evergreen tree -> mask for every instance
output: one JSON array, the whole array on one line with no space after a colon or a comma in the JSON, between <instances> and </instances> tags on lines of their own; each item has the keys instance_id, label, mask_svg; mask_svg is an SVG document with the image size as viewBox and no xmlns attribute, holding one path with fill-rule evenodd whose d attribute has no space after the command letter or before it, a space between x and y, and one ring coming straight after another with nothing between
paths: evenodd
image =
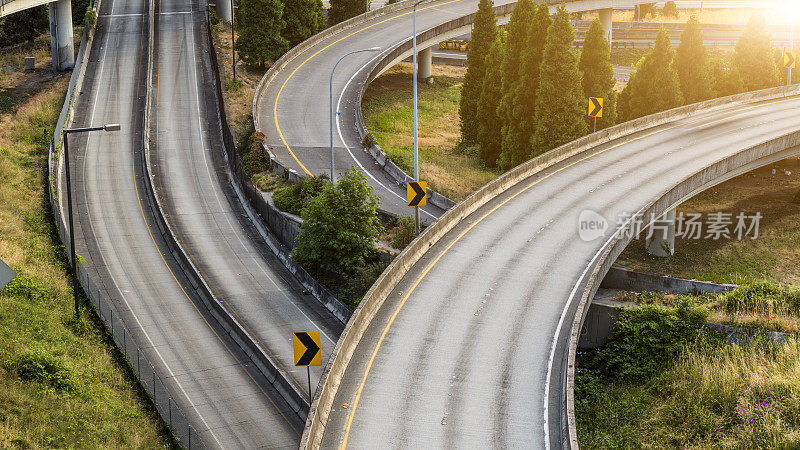
<instances>
[{"instance_id":1,"label":"evergreen tree","mask_svg":"<svg viewBox=\"0 0 800 450\"><path fill-rule=\"evenodd\" d=\"M562 4L554 16L553 22L548 30L541 66L538 90L536 96L535 123L535 132L531 141L533 149L532 156L536 156L585 135L587 131L585 116L587 104L581 84L581 76L578 66L578 61L572 49L575 36L564 4Z\"/></svg>"},{"instance_id":2,"label":"evergreen tree","mask_svg":"<svg viewBox=\"0 0 800 450\"><path fill-rule=\"evenodd\" d=\"M283 6L280 0L239 0L239 10L236 17L238 25L239 36L236 40L236 49L244 62L253 66L263 67L269 62L273 62L289 50L289 43L281 34L285 24L283 20Z\"/></svg>"},{"instance_id":3,"label":"evergreen tree","mask_svg":"<svg viewBox=\"0 0 800 450\"><path fill-rule=\"evenodd\" d=\"M547 34L551 21L547 4L543 2L535 6L532 20L529 25L525 43L521 53L518 78L510 93L511 114L505 118L500 164L504 169L509 169L529 159L531 138L535 130L535 116L536 93L538 89L542 56Z\"/></svg>"},{"instance_id":4,"label":"evergreen tree","mask_svg":"<svg viewBox=\"0 0 800 450\"><path fill-rule=\"evenodd\" d=\"M502 95L501 85L497 82L502 78L502 63L504 52L505 42L503 33L499 33L486 58L486 73L478 105L478 140L480 152L480 158L483 164L488 167L495 167L501 150L502 140L502 121L498 113L499 105Z\"/></svg>"},{"instance_id":5,"label":"evergreen tree","mask_svg":"<svg viewBox=\"0 0 800 450\"><path fill-rule=\"evenodd\" d=\"M322 10L323 5L321 0L286 0L284 8L283 17L285 21L285 26L282 32L283 37L289 42L289 46L293 47L321 31L325 28L325 22Z\"/></svg>"},{"instance_id":6,"label":"evergreen tree","mask_svg":"<svg viewBox=\"0 0 800 450\"><path fill-rule=\"evenodd\" d=\"M625 118L629 120L674 108L683 104L683 98L680 89L680 82L673 63L674 55L669 37L666 31L662 28L657 37L655 47L648 55L644 57L636 74L629 82L628 112L630 116Z\"/></svg>"},{"instance_id":7,"label":"evergreen tree","mask_svg":"<svg viewBox=\"0 0 800 450\"><path fill-rule=\"evenodd\" d=\"M467 69L462 88L459 108L461 136L462 142L468 144L473 144L477 142L478 128L478 121L477 110L486 71L486 58L493 43L496 39L498 31L492 0L480 0L473 24L471 39L467 55Z\"/></svg>"},{"instance_id":8,"label":"evergreen tree","mask_svg":"<svg viewBox=\"0 0 800 450\"><path fill-rule=\"evenodd\" d=\"M695 15L688 20L686 27L681 36L681 40L675 55L675 67L678 73L682 93L686 104L694 103L709 99L712 93L706 49L703 43L703 37L699 21Z\"/></svg>"},{"instance_id":9,"label":"evergreen tree","mask_svg":"<svg viewBox=\"0 0 800 450\"><path fill-rule=\"evenodd\" d=\"M503 123L503 147L498 164L501 168L506 169L514 166L513 148L509 147L510 138L505 138L511 131L508 126L520 117L517 112L516 93L520 81L521 65L521 56L527 44L530 25L534 17L534 5L531 0L518 0L512 12L510 20L506 27L507 32L505 50L502 65L502 77L501 81L502 97L498 113Z\"/></svg>"},{"instance_id":10,"label":"evergreen tree","mask_svg":"<svg viewBox=\"0 0 800 450\"><path fill-rule=\"evenodd\" d=\"M610 58L610 44L605 37L605 32L599 19L595 19L586 34L583 48L578 66L583 75L582 85L584 96L588 102L588 97L600 97L604 99L604 106L603 117L597 119L597 130L614 125L617 119L616 102L616 92L614 88L616 82ZM587 125L591 131L594 125L594 119L587 116Z\"/></svg>"},{"instance_id":11,"label":"evergreen tree","mask_svg":"<svg viewBox=\"0 0 800 450\"><path fill-rule=\"evenodd\" d=\"M330 8L328 11L328 25L329 27L366 12L366 4L365 0L330 0ZM291 2L296 0L287 0Z\"/></svg>"},{"instance_id":12,"label":"evergreen tree","mask_svg":"<svg viewBox=\"0 0 800 450\"><path fill-rule=\"evenodd\" d=\"M745 91L757 90L777 86L779 82L778 70L774 59L770 35L766 28L764 20L759 14L755 14L748 23L743 34L736 45L734 54L733 65L741 76Z\"/></svg>"},{"instance_id":13,"label":"evergreen tree","mask_svg":"<svg viewBox=\"0 0 800 450\"><path fill-rule=\"evenodd\" d=\"M712 89L714 97L722 97L736 94L744 92L744 88L741 76L736 68L731 68L725 67L724 62L720 60L716 60L710 64L711 69Z\"/></svg>"},{"instance_id":14,"label":"evergreen tree","mask_svg":"<svg viewBox=\"0 0 800 450\"><path fill-rule=\"evenodd\" d=\"M619 119L619 123L625 122L634 119L633 115L631 101L631 92L637 88L638 80L637 75L643 64L645 58L641 58L634 66L634 69L629 76L628 82L617 98L617 108Z\"/></svg>"}]
</instances>

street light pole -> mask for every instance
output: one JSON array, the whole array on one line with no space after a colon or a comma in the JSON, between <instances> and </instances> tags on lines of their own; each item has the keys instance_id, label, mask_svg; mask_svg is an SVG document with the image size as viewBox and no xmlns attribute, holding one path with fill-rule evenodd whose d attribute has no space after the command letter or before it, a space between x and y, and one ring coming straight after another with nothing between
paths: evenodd
<instances>
[{"instance_id":1,"label":"street light pole","mask_svg":"<svg viewBox=\"0 0 800 450\"><path fill-rule=\"evenodd\" d=\"M335 182L334 175L334 147L333 140L334 118L333 88L332 84L335 70L338 65L343 59L349 55L362 52L371 52L380 51L381 47L371 47L371 48L356 50L349 52L340 57L334 66L331 72L329 85L330 101L330 178L331 182ZM341 113L336 110L337 115Z\"/></svg>"},{"instance_id":2,"label":"street light pole","mask_svg":"<svg viewBox=\"0 0 800 450\"><path fill-rule=\"evenodd\" d=\"M794 34L795 30L794 21L795 17L792 17L790 21L791 22L790 33L790 53L794 54L793 53L794 47ZM787 85L789 87L792 83L792 70L791 66L788 70Z\"/></svg>"},{"instance_id":3,"label":"street light pole","mask_svg":"<svg viewBox=\"0 0 800 450\"><path fill-rule=\"evenodd\" d=\"M233 80L236 80L236 63L235 42L235 35L234 30L235 18L235 14L234 1L230 0L231 12L231 28L232 50L232 70Z\"/></svg>"},{"instance_id":4,"label":"street light pole","mask_svg":"<svg viewBox=\"0 0 800 450\"><path fill-rule=\"evenodd\" d=\"M419 0L413 4L412 23L412 33L413 59L412 63L413 79L413 147L414 173L414 181L419 181L418 139L418 103L417 80L418 65L416 22L416 7L424 0ZM417 235L420 233L420 223L419 206L415 207L415 229L414 234Z\"/></svg>"},{"instance_id":5,"label":"street light pole","mask_svg":"<svg viewBox=\"0 0 800 450\"><path fill-rule=\"evenodd\" d=\"M107 131L117 131L121 128L119 124L109 124L99 127L95 127L68 129L63 130L62 136L64 151L67 195L69 238L70 240L70 261L73 268L72 279L73 296L76 322L79 318L79 307L77 291L77 266L75 246L71 187L70 169L69 162L68 135L74 133L79 133L104 130Z\"/></svg>"}]
</instances>

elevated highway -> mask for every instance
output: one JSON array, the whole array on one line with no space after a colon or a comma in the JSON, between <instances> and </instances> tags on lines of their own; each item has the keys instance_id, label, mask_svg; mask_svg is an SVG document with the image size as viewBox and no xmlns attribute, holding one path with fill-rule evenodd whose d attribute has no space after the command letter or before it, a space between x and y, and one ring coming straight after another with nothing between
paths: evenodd
<instances>
[{"instance_id":1,"label":"elevated highway","mask_svg":"<svg viewBox=\"0 0 800 450\"><path fill-rule=\"evenodd\" d=\"M207 448L296 448L303 424L297 409L254 362L252 354L230 331L230 323L222 322L208 306L209 298L201 296L195 274L188 275L180 253L185 252L224 310L241 323L258 346L276 362L295 391L307 394L305 374L294 373L291 362L291 330L319 329L323 332L325 350L328 355L343 325L309 297L265 247L248 221L226 178L226 166L221 147L221 125L207 34L205 1L181 0L160 3L105 0L101 6L92 46L84 61L86 67L71 126L120 122L120 132L85 135L71 138L73 190L76 207L76 244L85 268L103 296L111 300L128 326L136 331L134 338L174 402ZM57 198L65 197L62 172ZM165 238L164 220L176 234ZM153 203L154 193L161 203Z\"/></svg>"},{"instance_id":2,"label":"elevated highway","mask_svg":"<svg viewBox=\"0 0 800 450\"><path fill-rule=\"evenodd\" d=\"M348 324L325 371L324 384L315 397L300 447L514 447L555 448L576 446L572 392L574 353L584 312L605 271L630 240L622 231L631 223L616 219L636 212L655 219L697 193L731 177L799 152L798 124L792 113L800 104L797 88L780 89L707 102L631 122L581 139L517 167L447 212L398 257L371 289ZM342 63L334 88L343 114L338 123L338 160L350 157L351 164L363 155L357 143L358 101L362 86L383 70L408 56L409 3L404 3L380 13L369 14L312 39L277 63L263 81L253 107L259 126L278 155L295 160L298 170L324 171L328 160L319 153L327 138L327 78L336 59L347 51L379 45L385 50L378 56L356 56ZM464 32L478 3L458 0L425 2L418 9L421 49ZM578 237L579 216L589 210L606 219L605 234L587 242ZM610 2L570 1L569 9L610 7ZM375 182L376 173L365 156L361 168L374 174L373 186L385 189L382 200L393 194Z\"/></svg>"}]
</instances>

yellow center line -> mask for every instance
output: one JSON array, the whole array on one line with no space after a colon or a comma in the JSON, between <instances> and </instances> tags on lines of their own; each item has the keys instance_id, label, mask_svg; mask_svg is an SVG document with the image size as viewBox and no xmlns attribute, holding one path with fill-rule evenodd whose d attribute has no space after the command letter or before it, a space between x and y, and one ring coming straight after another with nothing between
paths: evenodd
<instances>
[{"instance_id":1,"label":"yellow center line","mask_svg":"<svg viewBox=\"0 0 800 450\"><path fill-rule=\"evenodd\" d=\"M312 177L314 176L297 157L287 142L278 122L278 115L277 110L280 97L284 89L295 73L309 61L335 44L343 40L360 33L373 27L412 14L412 12L406 12L401 14L394 16L372 24L344 36L332 42L323 48L319 50L310 56L294 69L283 83L275 99L273 111L275 126L284 145L294 159L307 174ZM462 1L465 0L452 0L417 9L423 11L431 8L438 7Z\"/></svg>"},{"instance_id":2,"label":"yellow center line","mask_svg":"<svg viewBox=\"0 0 800 450\"><path fill-rule=\"evenodd\" d=\"M423 279L450 249L466 234L487 217L512 200L548 178L584 161L611 150L676 128L692 124L713 118L742 112L750 109L796 100L795 98L791 98L738 108L732 111L726 111L683 123L677 124L633 138L588 155L541 177L492 208L471 224L465 229L449 244L444 249L424 270L413 284L395 310L381 334L369 360L355 397L345 430L344 436L339 448L344 449L346 448L353 419L361 397L366 381L378 352L389 330L403 306Z\"/></svg>"}]
</instances>

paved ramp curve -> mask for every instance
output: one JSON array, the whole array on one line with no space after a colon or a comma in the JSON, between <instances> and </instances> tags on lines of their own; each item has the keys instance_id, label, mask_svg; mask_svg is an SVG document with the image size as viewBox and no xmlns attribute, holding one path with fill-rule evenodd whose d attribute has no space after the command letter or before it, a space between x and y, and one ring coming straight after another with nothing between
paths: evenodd
<instances>
[{"instance_id":1,"label":"paved ramp curve","mask_svg":"<svg viewBox=\"0 0 800 450\"><path fill-rule=\"evenodd\" d=\"M572 385L574 353L585 309L601 278L628 242L615 218L634 213L655 217L701 191L738 174L797 153L800 137L793 111L800 105L797 87L756 92L692 105L623 124L560 147L508 172L448 211L398 257L371 289L345 329L326 368L304 432L302 447L544 447L576 447ZM308 144L309 156L327 133L327 84L314 82L319 73L328 76L332 58L358 48L379 45L388 51L405 43L408 2L380 13L364 15L306 42L278 62L261 83L253 111L272 146ZM342 116L373 68L387 58L354 58L341 66L341 82L333 88L344 99ZM418 18L419 30L429 30L473 13L477 1L426 2ZM588 209L608 219L610 226L604 235L587 242L578 237L578 217ZM276 133L269 128L286 116L295 134ZM281 99L295 78L303 83L284 104ZM600 7L602 2L580 1L588 10ZM454 31L455 27L430 36L431 41ZM355 129L357 104L352 105Z\"/></svg>"}]
</instances>

